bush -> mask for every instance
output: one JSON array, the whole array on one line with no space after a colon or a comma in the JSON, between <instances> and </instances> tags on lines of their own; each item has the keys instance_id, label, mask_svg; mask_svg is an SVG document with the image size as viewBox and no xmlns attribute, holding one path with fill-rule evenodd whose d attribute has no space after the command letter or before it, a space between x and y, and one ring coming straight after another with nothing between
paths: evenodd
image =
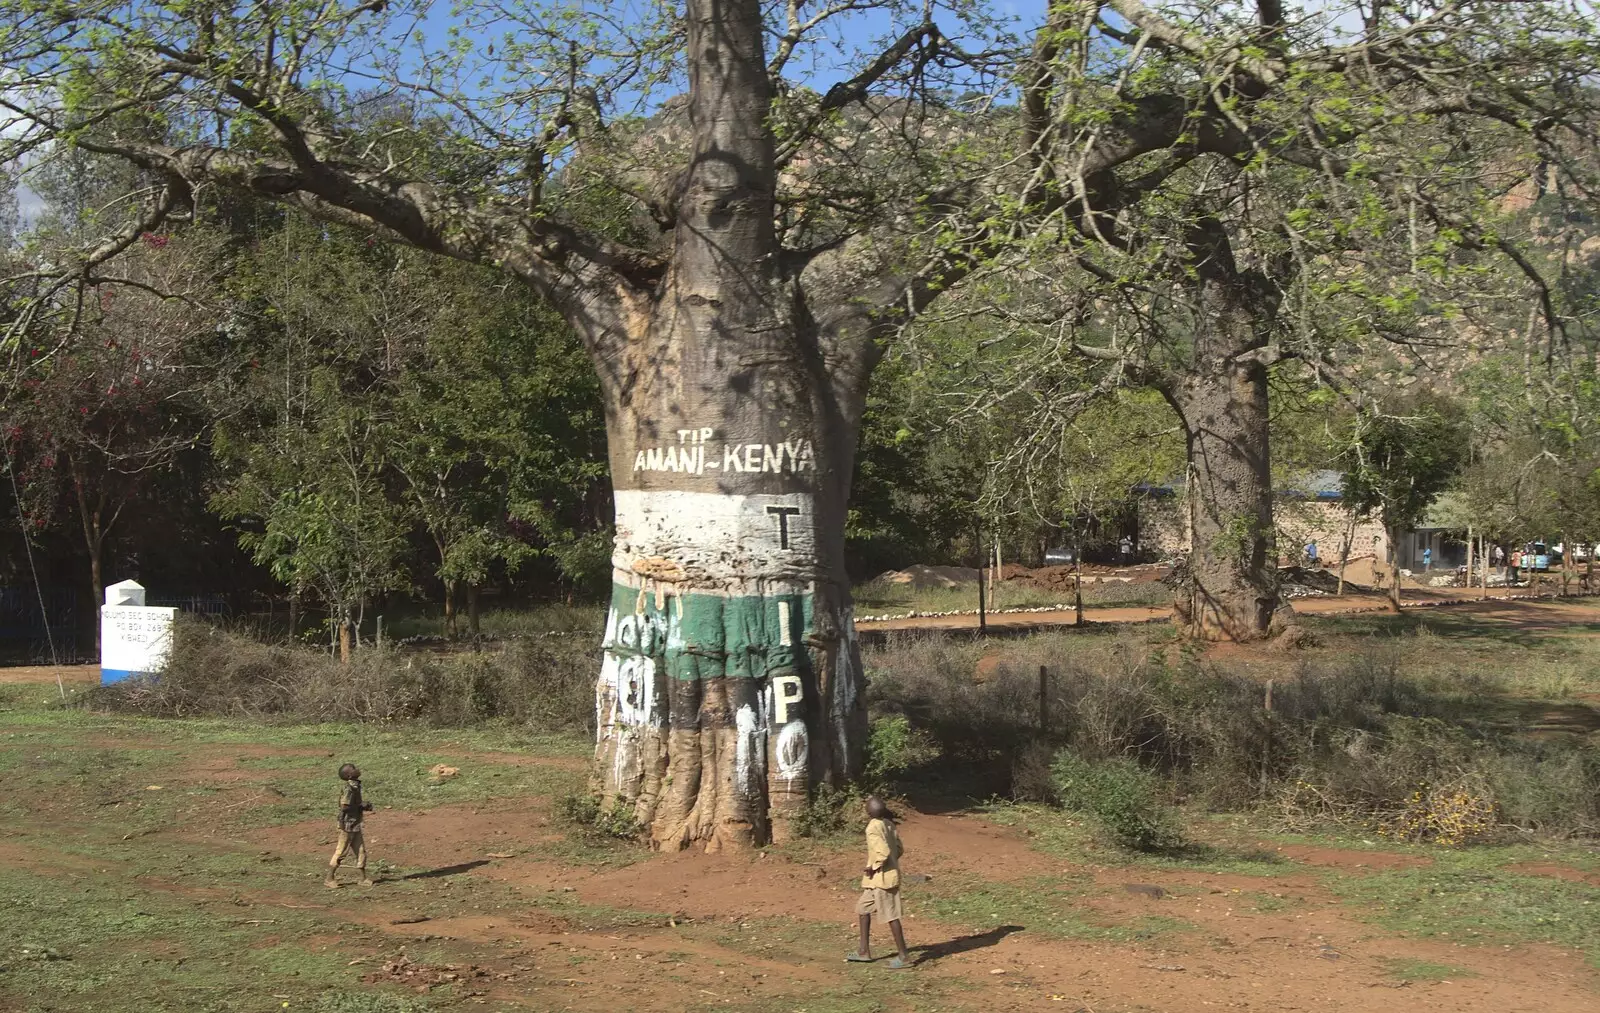
<instances>
[{"instance_id":1,"label":"bush","mask_svg":"<svg viewBox=\"0 0 1600 1013\"><path fill-rule=\"evenodd\" d=\"M861 823L865 796L854 785L838 789L824 783L816 789L804 807L799 810L791 824L796 836L810 838L825 838L839 835Z\"/></svg>"},{"instance_id":2,"label":"bush","mask_svg":"<svg viewBox=\"0 0 1600 1013\"><path fill-rule=\"evenodd\" d=\"M941 790L960 780L971 795L1006 794L1019 800L1048 801L1058 786L1043 770L1063 747L1088 764L1124 757L1160 775L1176 800L1219 812L1268 808L1295 830L1337 821L1369 828L1399 819L1412 805L1413 793L1470 780L1482 806L1491 806L1498 822L1526 830L1591 836L1600 834L1600 749L1586 740L1527 736L1484 703L1506 687L1497 672L1438 663L1438 644L1424 637L1351 640L1348 648L1274 664L1271 711L1261 671L1215 663L1150 640L1147 630L1103 634L1045 634L997 646L902 637L864 651L875 714L906 719L909 735L924 732L939 755L918 765L938 770ZM1039 667L1047 669L1047 728L1039 728Z\"/></svg>"},{"instance_id":3,"label":"bush","mask_svg":"<svg viewBox=\"0 0 1600 1013\"><path fill-rule=\"evenodd\" d=\"M937 758L938 750L927 733L913 727L904 715L893 715L873 720L870 725L863 779L864 784L874 789L885 787L914 767Z\"/></svg>"},{"instance_id":4,"label":"bush","mask_svg":"<svg viewBox=\"0 0 1600 1013\"><path fill-rule=\"evenodd\" d=\"M1014 801L1049 804L1054 804L1059 801L1054 782L1052 770L1053 750L1046 741L1034 740L1018 751L1011 765L1011 796Z\"/></svg>"},{"instance_id":5,"label":"bush","mask_svg":"<svg viewBox=\"0 0 1600 1013\"><path fill-rule=\"evenodd\" d=\"M1154 774L1126 757L1091 762L1065 749L1057 755L1052 766L1052 779L1057 797L1065 808L1091 815L1111 839L1120 846L1139 851L1161 851L1174 849L1182 843L1181 825L1176 812L1161 796L1160 784Z\"/></svg>"},{"instance_id":6,"label":"bush","mask_svg":"<svg viewBox=\"0 0 1600 1013\"><path fill-rule=\"evenodd\" d=\"M160 677L136 679L95 690L86 696L87 705L152 715L176 717L206 715L266 719L373 721L414 720L453 727L502 720L550 731L593 729L595 644L586 638L560 637L511 641L503 650L453 654L406 654L387 647L361 649L344 665L323 651L294 645L266 644L190 618L178 622L170 662Z\"/></svg>"},{"instance_id":7,"label":"bush","mask_svg":"<svg viewBox=\"0 0 1600 1013\"><path fill-rule=\"evenodd\" d=\"M601 797L586 793L578 793L561 798L559 810L564 819L594 835L602 838L626 840L636 840L645 830L638 820L633 809L620 799L615 800L609 810L603 806Z\"/></svg>"}]
</instances>

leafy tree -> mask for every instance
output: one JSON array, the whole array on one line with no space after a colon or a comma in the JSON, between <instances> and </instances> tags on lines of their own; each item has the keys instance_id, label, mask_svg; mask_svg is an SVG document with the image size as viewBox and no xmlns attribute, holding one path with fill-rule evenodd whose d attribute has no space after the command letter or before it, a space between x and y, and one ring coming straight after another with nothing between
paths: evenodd
<instances>
[{"instance_id":1,"label":"leafy tree","mask_svg":"<svg viewBox=\"0 0 1600 1013\"><path fill-rule=\"evenodd\" d=\"M7 437L7 464L16 483L24 523L37 532L58 525L74 533L86 563L80 584L90 605L102 601L109 541L127 524L128 514L153 500L157 485L173 477L209 431L204 399L211 366L195 340L214 319L192 296L210 287L217 247L213 237L198 229L178 234L151 234L123 255L77 277L72 300L39 313L25 299L15 300L13 372L0 391L0 425ZM21 255L36 283L50 276L54 247L45 239ZM86 624L91 642L98 644L98 622Z\"/></svg>"},{"instance_id":2,"label":"leafy tree","mask_svg":"<svg viewBox=\"0 0 1600 1013\"><path fill-rule=\"evenodd\" d=\"M341 660L348 660L368 602L374 595L408 585L404 565L407 524L383 485L387 456L382 431L385 420L361 403L345 396L339 376L327 367L315 367L294 396L294 412L248 442L220 435L215 450L235 475L213 498L213 506L221 516L241 523L241 543L295 594L314 593L326 603Z\"/></svg>"},{"instance_id":3,"label":"leafy tree","mask_svg":"<svg viewBox=\"0 0 1600 1013\"><path fill-rule=\"evenodd\" d=\"M1467 434L1464 414L1455 402L1424 391L1406 399L1388 413L1369 406L1355 418L1344 461L1343 495L1345 503L1361 517L1378 517L1385 528L1392 572L1391 605L1397 612L1400 608L1400 569L1396 553L1400 536L1419 524L1432 502L1454 482L1467 458Z\"/></svg>"},{"instance_id":4,"label":"leafy tree","mask_svg":"<svg viewBox=\"0 0 1600 1013\"><path fill-rule=\"evenodd\" d=\"M1586 80L1598 60L1591 22L1565 4L1446 3L1419 12L1396 4L1292 13L1283 3L1148 5L1138 0L1055 0L1019 74L1030 181L1021 208L1035 222L1020 250L994 273L1011 303L1031 306L1049 347L1071 347L1135 384L1163 392L1187 436L1192 550L1178 611L1193 635L1247 639L1268 635L1279 609L1272 504L1269 369L1295 359L1328 386L1357 390L1451 339L1477 281L1508 266L1524 306L1531 295L1549 332L1562 326L1546 279L1526 253L1531 236L1511 228L1501 202L1507 186L1530 177L1542 159L1576 189L1588 186L1595 93ZM1343 33L1339 18L1360 12L1360 29Z\"/></svg>"},{"instance_id":5,"label":"leafy tree","mask_svg":"<svg viewBox=\"0 0 1600 1013\"><path fill-rule=\"evenodd\" d=\"M466 585L471 628L477 632L477 589L494 571L514 569L539 551L538 538L563 544L584 519L580 506L604 473L598 391L572 333L533 297L481 269L373 244L362 237L291 215L277 232L259 241L234 289L242 306L238 340L252 346L255 366L245 381L252 410L229 429L235 445L253 448L233 457L234 489L257 489L247 500L226 497L218 502L236 518L250 517L251 505L277 501L260 493L327 467L328 439L301 440L302 431L357 427L360 450L340 452L365 478L324 497L336 505L361 501L403 535L419 530L434 550L432 571L445 588L447 630L455 634L457 588ZM404 551L386 538L347 541L339 554L326 555L329 542L290 537L273 541L270 552L324 552L316 580L291 581L291 588L316 590L347 620L365 596L387 588L400 578L365 579L360 574L404 567ZM376 568L365 560L374 555L395 560ZM292 511L285 520L324 522ZM515 522L518 514L536 523L532 532ZM300 565L289 559L278 568L292 574ZM348 577L326 576L335 563Z\"/></svg>"}]
</instances>

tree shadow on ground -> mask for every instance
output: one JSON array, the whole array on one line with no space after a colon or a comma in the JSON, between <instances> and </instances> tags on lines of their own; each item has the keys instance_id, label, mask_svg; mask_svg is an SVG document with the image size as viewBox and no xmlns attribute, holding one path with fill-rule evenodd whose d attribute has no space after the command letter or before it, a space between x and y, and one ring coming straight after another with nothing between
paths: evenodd
<instances>
[{"instance_id":1,"label":"tree shadow on ground","mask_svg":"<svg viewBox=\"0 0 1600 1013\"><path fill-rule=\"evenodd\" d=\"M399 878L404 881L434 878L440 878L467 872L490 863L489 861L480 859L405 875Z\"/></svg>"},{"instance_id":2,"label":"tree shadow on ground","mask_svg":"<svg viewBox=\"0 0 1600 1013\"><path fill-rule=\"evenodd\" d=\"M928 963L950 956L996 945L1007 936L1013 933L1023 931L1025 927L1017 925L1003 925L985 932L962 936L942 942L909 947L910 951L917 954L913 963L920 964Z\"/></svg>"}]
</instances>

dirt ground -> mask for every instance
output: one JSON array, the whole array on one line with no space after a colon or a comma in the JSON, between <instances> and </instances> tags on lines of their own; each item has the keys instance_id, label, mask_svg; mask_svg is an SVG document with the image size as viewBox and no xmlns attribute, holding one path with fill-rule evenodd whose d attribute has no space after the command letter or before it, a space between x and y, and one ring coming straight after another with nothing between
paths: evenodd
<instances>
[{"instance_id":1,"label":"dirt ground","mask_svg":"<svg viewBox=\"0 0 1600 1013\"><path fill-rule=\"evenodd\" d=\"M296 1009L397 1013L466 1009L816 1012L1041 1010L1190 1012L1210 1007L1267 1010L1593 1011L1600 1002L1600 976L1583 954L1550 945L1474 944L1383 929L1336 889L1347 878L1431 867L1425 853L1253 839L1229 842L1232 859L1182 866L1124 865L1039 847L1029 824L1003 825L982 811L904 812L906 929L917 965L907 973L847 963L860 854L852 836L733 855L651 854L626 844L582 844L556 814L556 788L582 777L577 752L489 751L435 733L297 732L233 725L192 739L185 723L14 719L0 712L0 767L9 771L7 805L0 807L0 873L52 884L46 905L104 888L95 923L148 918L136 935L93 944L39 920L0 947L0 1011L129 1009L105 993L132 988L145 1009ZM327 816L283 818L328 807L328 765L347 754L364 758L369 795L381 805L368 822L367 844L383 867L375 888L326 892L318 882L334 834ZM452 790L417 778L441 756L487 787L470 799L418 801L418 793ZM1578 884L1594 871L1538 861L1520 872ZM60 949L59 963L14 961L19 945ZM252 951L272 958L252 979L233 976ZM204 935L231 932L228 953L206 953ZM246 997L237 1003L192 998L231 989ZM65 991L55 975L88 974Z\"/></svg>"},{"instance_id":2,"label":"dirt ground","mask_svg":"<svg viewBox=\"0 0 1600 1013\"><path fill-rule=\"evenodd\" d=\"M1600 622L1600 597L1536 597L1528 588L1507 592L1492 588L1487 600L1476 589L1448 588L1404 588L1402 606L1408 611L1450 608L1474 617L1533 629ZM1296 613L1312 615L1351 614L1388 611L1388 604L1380 594L1365 593L1295 598L1290 603ZM1070 626L1076 622L1072 609L993 613L986 617L988 626L1005 630ZM857 627L864 631L978 629L977 615L954 616L858 621ZM1170 607L1085 607L1085 622L1102 624L1168 621L1172 615Z\"/></svg>"},{"instance_id":3,"label":"dirt ground","mask_svg":"<svg viewBox=\"0 0 1600 1013\"><path fill-rule=\"evenodd\" d=\"M65 686L96 685L100 679L100 665L74 665L70 666L20 666L0 667L0 685L56 684L58 677Z\"/></svg>"}]
</instances>

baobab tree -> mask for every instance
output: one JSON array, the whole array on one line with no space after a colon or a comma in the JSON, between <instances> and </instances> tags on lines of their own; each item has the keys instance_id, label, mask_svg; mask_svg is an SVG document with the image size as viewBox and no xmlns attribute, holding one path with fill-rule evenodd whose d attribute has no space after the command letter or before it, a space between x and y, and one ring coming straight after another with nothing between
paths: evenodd
<instances>
[{"instance_id":1,"label":"baobab tree","mask_svg":"<svg viewBox=\"0 0 1600 1013\"><path fill-rule=\"evenodd\" d=\"M210 5L112 2L61 6L8 0L3 11L11 154L45 157L63 145L138 165L154 190L122 232L135 236L192 207L202 188L226 188L296 205L319 217L442 255L496 266L539 292L579 334L602 381L616 509L613 593L597 690L596 784L605 806L628 806L659 848L728 848L780 836L814 785L839 782L860 770L866 713L842 546L846 498L868 379L886 339L968 268L971 247L943 222L956 183L970 200L975 174L956 157L929 158L940 139L922 121L941 82L983 86L982 59L957 49L932 8L866 3L764 5L758 0L690 0L619 25L578 6L530 10L468 4L457 19L478 50L416 43L425 4ZM819 95L784 77L809 46L851 56L825 42L834 20L867 9L885 41ZM434 145L404 144L357 126L362 98L342 88L378 82L375 103L410 98L451 131ZM633 247L579 223L563 206L593 199L592 179L618 204L649 209L661 241ZM637 194L638 165L658 155L675 164L669 187ZM631 106L666 122L653 149L636 141L651 125L609 118ZM686 92L666 107L649 98L651 85Z\"/></svg>"},{"instance_id":2,"label":"baobab tree","mask_svg":"<svg viewBox=\"0 0 1600 1013\"><path fill-rule=\"evenodd\" d=\"M1191 547L1176 610L1193 636L1244 641L1269 636L1284 617L1277 583L1269 441L1269 374L1295 363L1317 382L1345 391L1363 385L1382 364L1452 347L1467 330L1457 325L1490 260L1501 259L1552 341L1564 328L1550 290L1527 251L1533 239L1505 215L1505 193L1543 172L1579 193L1593 194L1596 44L1591 16L1575 4L1478 2L1282 4L1278 0L1147 3L1142 0L1050 0L1045 24L1021 67L1023 129L1031 172L1021 205L1040 222L1010 276L1009 311L1025 298L1046 317L1051 299L1059 312L1051 348L1102 365L1115 379L1161 391L1181 422L1188 446L1186 498Z\"/></svg>"}]
</instances>

